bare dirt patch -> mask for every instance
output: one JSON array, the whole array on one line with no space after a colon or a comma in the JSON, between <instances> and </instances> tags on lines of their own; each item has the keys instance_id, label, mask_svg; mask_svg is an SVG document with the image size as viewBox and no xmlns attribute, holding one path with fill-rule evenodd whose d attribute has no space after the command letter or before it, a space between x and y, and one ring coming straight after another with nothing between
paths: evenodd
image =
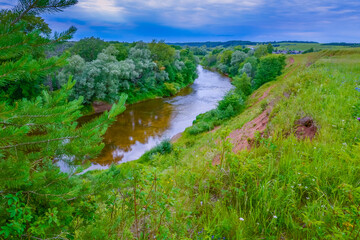
<instances>
[{"instance_id":1,"label":"bare dirt patch","mask_svg":"<svg viewBox=\"0 0 360 240\"><path fill-rule=\"evenodd\" d=\"M99 101L94 101L92 105L95 113L101 113L105 111L109 111L112 107L112 105L111 104Z\"/></svg>"},{"instance_id":2,"label":"bare dirt patch","mask_svg":"<svg viewBox=\"0 0 360 240\"><path fill-rule=\"evenodd\" d=\"M314 138L317 132L317 128L312 118L308 116L298 120L295 124L297 125L295 134L297 138L303 140L307 138L308 138L311 140Z\"/></svg>"},{"instance_id":3,"label":"bare dirt patch","mask_svg":"<svg viewBox=\"0 0 360 240\"><path fill-rule=\"evenodd\" d=\"M180 139L182 136L182 132L181 132L177 134L172 137L170 141L172 143L176 143L178 139Z\"/></svg>"},{"instance_id":4,"label":"bare dirt patch","mask_svg":"<svg viewBox=\"0 0 360 240\"><path fill-rule=\"evenodd\" d=\"M294 64L295 61L293 57L291 57L287 59L287 64L286 68L290 67L293 63Z\"/></svg>"},{"instance_id":5,"label":"bare dirt patch","mask_svg":"<svg viewBox=\"0 0 360 240\"><path fill-rule=\"evenodd\" d=\"M265 130L269 121L269 116L271 112L273 106L269 106L267 109L262 112L259 116L243 125L242 129L237 129L230 133L228 137L227 137L233 145L233 149L232 149L234 153L237 153L243 150L250 150L251 148L251 143L254 142L255 134L257 132L261 133L260 134L264 133ZM220 163L220 153L213 158L212 165L219 165Z\"/></svg>"}]
</instances>

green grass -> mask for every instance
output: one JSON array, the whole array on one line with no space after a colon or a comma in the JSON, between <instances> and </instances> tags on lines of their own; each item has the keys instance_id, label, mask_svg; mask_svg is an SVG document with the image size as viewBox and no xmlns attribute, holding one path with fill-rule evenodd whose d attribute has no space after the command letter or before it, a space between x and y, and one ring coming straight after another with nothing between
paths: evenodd
<instances>
[{"instance_id":1,"label":"green grass","mask_svg":"<svg viewBox=\"0 0 360 240\"><path fill-rule=\"evenodd\" d=\"M239 115L224 123L219 129L194 136L186 133L172 147L173 151L168 154L156 155L145 165L135 162L120 165L107 171L86 175L89 181L104 179L104 188L96 197L98 205L95 224L78 231L77 237L84 239L91 236L105 237L109 239L127 239L135 237L146 239L216 239L225 237L227 239L358 239L360 235L360 122L354 118L353 106L360 102L360 93L354 89L360 86L360 49L347 49L339 51L329 51L293 57L295 61L277 80L264 85L248 98L245 110ZM259 115L266 103L275 102L264 138L259 136L255 140L258 144L249 151L243 151L235 155L225 138L229 132L239 128ZM305 116L311 116L319 129L313 141L297 139L294 134L295 121ZM212 158L221 153L224 157L222 166L211 166ZM267 97L259 103L258 99L270 86L274 86ZM290 98L284 97L284 92L290 93Z\"/></svg>"},{"instance_id":2,"label":"green grass","mask_svg":"<svg viewBox=\"0 0 360 240\"><path fill-rule=\"evenodd\" d=\"M280 47L275 47L280 50L290 50L305 51L311 48L314 48L314 50L335 50L344 49L347 47L345 46L326 45L323 45L319 43L279 43Z\"/></svg>"}]
</instances>

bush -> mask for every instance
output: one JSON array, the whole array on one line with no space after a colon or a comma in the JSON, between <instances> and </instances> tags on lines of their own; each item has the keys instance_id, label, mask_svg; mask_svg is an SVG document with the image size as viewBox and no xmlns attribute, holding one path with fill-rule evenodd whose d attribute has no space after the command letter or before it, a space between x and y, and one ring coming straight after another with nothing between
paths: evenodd
<instances>
[{"instance_id":1,"label":"bush","mask_svg":"<svg viewBox=\"0 0 360 240\"><path fill-rule=\"evenodd\" d=\"M161 142L156 146L150 150L145 153L139 160L142 162L146 162L151 161L154 155L158 154L162 155L171 153L173 149L172 150L172 145L169 139L166 139Z\"/></svg>"},{"instance_id":2,"label":"bush","mask_svg":"<svg viewBox=\"0 0 360 240\"><path fill-rule=\"evenodd\" d=\"M221 111L226 111L230 105L231 105L234 111L237 112L241 110L241 109L244 105L243 94L241 94L239 90L239 92L232 90L224 97L224 99L219 102L218 109Z\"/></svg>"},{"instance_id":3,"label":"bush","mask_svg":"<svg viewBox=\"0 0 360 240\"><path fill-rule=\"evenodd\" d=\"M165 88L166 92L170 95L175 95L178 91L179 87L178 84L174 83L164 83Z\"/></svg>"},{"instance_id":4,"label":"bush","mask_svg":"<svg viewBox=\"0 0 360 240\"><path fill-rule=\"evenodd\" d=\"M235 87L236 87L236 91L239 92L243 93L246 96L250 95L252 91L251 86L251 78L244 72L241 77L237 77L233 78L233 82L232 82Z\"/></svg>"},{"instance_id":5,"label":"bush","mask_svg":"<svg viewBox=\"0 0 360 240\"><path fill-rule=\"evenodd\" d=\"M253 88L256 89L258 88L265 83L274 80L277 76L281 75L281 73L286 64L285 62L286 58L285 55L270 55L260 59L260 62L257 71L256 76L253 82Z\"/></svg>"}]
</instances>

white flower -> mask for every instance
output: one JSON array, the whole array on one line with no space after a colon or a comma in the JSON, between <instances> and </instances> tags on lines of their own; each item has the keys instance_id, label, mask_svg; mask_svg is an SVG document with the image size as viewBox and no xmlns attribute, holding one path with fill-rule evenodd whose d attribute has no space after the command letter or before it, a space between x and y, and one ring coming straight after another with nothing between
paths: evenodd
<instances>
[{"instance_id":1,"label":"white flower","mask_svg":"<svg viewBox=\"0 0 360 240\"><path fill-rule=\"evenodd\" d=\"M309 187L305 186L305 190L306 189Z\"/></svg>"},{"instance_id":2,"label":"white flower","mask_svg":"<svg viewBox=\"0 0 360 240\"><path fill-rule=\"evenodd\" d=\"M315 179L312 179L312 181L315 181Z\"/></svg>"},{"instance_id":3,"label":"white flower","mask_svg":"<svg viewBox=\"0 0 360 240\"><path fill-rule=\"evenodd\" d=\"M301 186L301 184L298 184L298 186Z\"/></svg>"},{"instance_id":4,"label":"white flower","mask_svg":"<svg viewBox=\"0 0 360 240\"><path fill-rule=\"evenodd\" d=\"M307 197L305 198L309 200L311 198Z\"/></svg>"},{"instance_id":5,"label":"white flower","mask_svg":"<svg viewBox=\"0 0 360 240\"><path fill-rule=\"evenodd\" d=\"M243 218L239 218L240 221L244 221L244 219Z\"/></svg>"},{"instance_id":6,"label":"white flower","mask_svg":"<svg viewBox=\"0 0 360 240\"><path fill-rule=\"evenodd\" d=\"M275 215L272 217L275 219L277 219L277 216Z\"/></svg>"}]
</instances>

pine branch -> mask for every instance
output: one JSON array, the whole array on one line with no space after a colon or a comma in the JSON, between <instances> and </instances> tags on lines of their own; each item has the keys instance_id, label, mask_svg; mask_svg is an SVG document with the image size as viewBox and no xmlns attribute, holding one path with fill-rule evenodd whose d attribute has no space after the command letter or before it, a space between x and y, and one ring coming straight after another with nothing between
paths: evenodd
<instances>
[{"instance_id":1,"label":"pine branch","mask_svg":"<svg viewBox=\"0 0 360 240\"><path fill-rule=\"evenodd\" d=\"M6 149L13 148L21 146L37 144L53 142L53 141L57 141L66 140L75 139L81 136L75 136L73 137L67 137L52 139L45 140L41 141L31 142L21 143L13 145L4 146L0 147L0 149Z\"/></svg>"},{"instance_id":2,"label":"pine branch","mask_svg":"<svg viewBox=\"0 0 360 240\"><path fill-rule=\"evenodd\" d=\"M4 122L0 122L0 124L12 126L22 127L25 126L42 126L51 125L55 125L55 123L50 123L38 124L34 123L20 124L10 123Z\"/></svg>"},{"instance_id":3,"label":"pine branch","mask_svg":"<svg viewBox=\"0 0 360 240\"><path fill-rule=\"evenodd\" d=\"M60 12L64 9L71 6L76 4L79 0L50 0L46 1L42 0L32 0L29 5L27 1L22 1L14 10L19 9L20 15L10 23L13 25L20 21L26 14L34 14L36 15L41 13L50 12Z\"/></svg>"},{"instance_id":4,"label":"pine branch","mask_svg":"<svg viewBox=\"0 0 360 240\"><path fill-rule=\"evenodd\" d=\"M14 25L16 23L26 15L30 10L34 8L39 0L36 0L31 4L23 11L22 12L17 18L12 21L10 25Z\"/></svg>"}]
</instances>

